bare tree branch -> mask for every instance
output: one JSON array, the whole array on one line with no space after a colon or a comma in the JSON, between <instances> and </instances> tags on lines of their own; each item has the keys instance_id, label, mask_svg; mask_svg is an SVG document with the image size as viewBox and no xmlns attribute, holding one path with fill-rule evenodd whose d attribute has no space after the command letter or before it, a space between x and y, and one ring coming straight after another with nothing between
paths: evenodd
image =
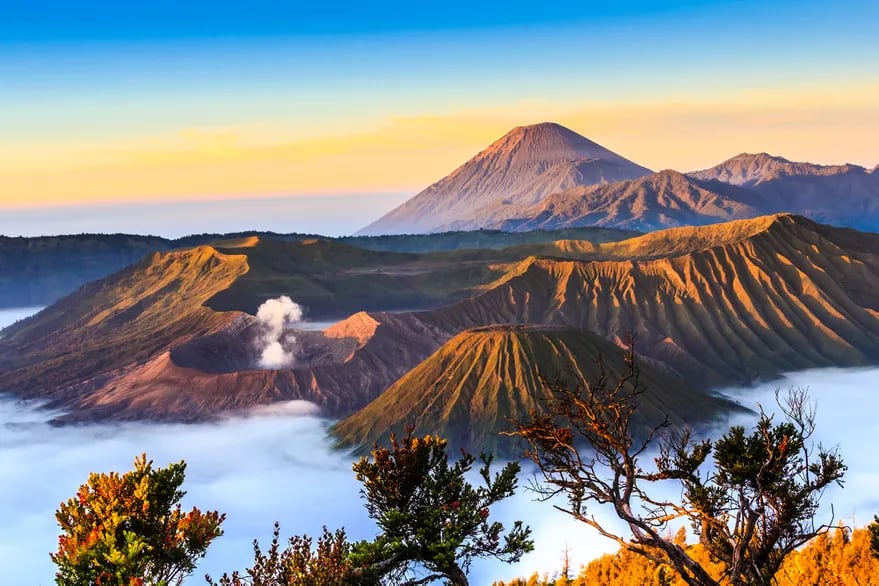
<instances>
[{"instance_id":1,"label":"bare tree branch","mask_svg":"<svg viewBox=\"0 0 879 586\"><path fill-rule=\"evenodd\" d=\"M673 429L668 418L648 426L637 438L632 426L643 390L639 385L639 374L631 342L625 354L626 368L614 381L599 357L599 375L592 381L576 378L574 385L542 379L547 393L541 409L530 412L530 421L512 421L512 435L525 440L524 456L533 462L539 472L529 487L542 500L566 499L567 505L554 504L555 508L590 526L624 548L659 563L671 565L687 584L769 584L787 554L830 527L814 523L820 498L828 485L841 482L846 468L835 449L829 450L809 443L815 428L815 407L805 390L797 389L776 396L784 420L777 423L760 408L757 422L750 434L741 426L733 426L718 441L696 439L691 429ZM723 576L714 576L664 532L674 520L687 520L712 560L722 562ZM622 535L601 524L588 510L591 504L608 506L626 525L631 536ZM676 480L683 490L680 503L655 497L655 483ZM654 449L658 451L651 470L642 469L640 459ZM713 467L706 464L711 455Z\"/></svg>"}]
</instances>

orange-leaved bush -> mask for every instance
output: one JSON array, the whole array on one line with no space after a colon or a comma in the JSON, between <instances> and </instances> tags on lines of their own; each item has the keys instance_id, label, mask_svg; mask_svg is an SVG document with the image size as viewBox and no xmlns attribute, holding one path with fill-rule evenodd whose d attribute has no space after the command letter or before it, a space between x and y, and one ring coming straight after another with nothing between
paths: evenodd
<instances>
[{"instance_id":1,"label":"orange-leaved bush","mask_svg":"<svg viewBox=\"0 0 879 586\"><path fill-rule=\"evenodd\" d=\"M178 584L190 574L213 540L222 534L221 525L226 516L215 511L203 512L197 508L183 512L180 502L185 493L180 489L185 476L185 462L170 464L165 468L154 468L144 453L135 459L133 470L123 473L92 473L87 482L80 487L75 497L60 505L55 515L61 529L57 552L50 555L57 566L56 583L63 585L93 584L103 586L163 585Z\"/></svg>"}]
</instances>

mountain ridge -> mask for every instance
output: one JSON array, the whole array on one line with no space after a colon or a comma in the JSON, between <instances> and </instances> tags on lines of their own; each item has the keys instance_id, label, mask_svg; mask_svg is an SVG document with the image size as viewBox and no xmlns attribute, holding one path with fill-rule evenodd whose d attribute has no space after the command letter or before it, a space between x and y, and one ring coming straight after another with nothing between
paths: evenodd
<instances>
[{"instance_id":1,"label":"mountain ridge","mask_svg":"<svg viewBox=\"0 0 879 586\"><path fill-rule=\"evenodd\" d=\"M714 243L709 239L690 252L685 250L644 260L632 259L586 260L528 257L478 295L432 312L431 319L461 330L487 323L559 324L589 330L619 343L625 335L636 334L639 354L668 366L685 380L699 380L708 385L746 384L790 370L832 365L867 365L879 360L879 235L858 233L822 226L802 217L781 214L768 219L738 221L737 228L745 237ZM748 234L748 225L760 221L763 228ZM718 232L728 223L706 228Z\"/></svg>"},{"instance_id":2,"label":"mountain ridge","mask_svg":"<svg viewBox=\"0 0 879 586\"><path fill-rule=\"evenodd\" d=\"M749 187L780 177L801 175L824 176L855 171L868 172L864 167L848 163L837 165L825 165L803 162L797 162L789 160L783 157L763 152L759 153L741 153L707 169L690 172L686 175L700 179L717 180L730 184Z\"/></svg>"},{"instance_id":3,"label":"mountain ridge","mask_svg":"<svg viewBox=\"0 0 879 586\"><path fill-rule=\"evenodd\" d=\"M296 398L318 403L326 415L343 417L370 402L461 331L493 324L550 326L589 331L619 346L627 335L635 334L636 350L646 365L702 391L718 386L747 384L792 370L828 366L858 366L879 363L879 235L821 225L802 217L780 214L728 223L664 230L613 244L569 241L493 252L475 251L439 258L440 264L368 266L382 256L341 258L355 270L357 288L382 292L401 285L386 278L413 274L422 285L456 287L464 281L445 283L456 273L474 285L461 300L421 311L353 313L346 321L323 332L291 331L297 340L293 367L270 371L257 367L259 324L238 305L216 311L205 301L250 276L261 282L260 244L228 253L206 248L154 255L149 263L101 281L10 329L0 343L0 388L26 398L52 399L54 407L69 410L65 420L126 419L204 420L225 411ZM274 270L285 270L286 284L312 289L305 253L321 254L337 248L305 243ZM342 265L329 265L327 275L342 274ZM483 272L474 276L462 258Z\"/></svg>"},{"instance_id":4,"label":"mountain ridge","mask_svg":"<svg viewBox=\"0 0 879 586\"><path fill-rule=\"evenodd\" d=\"M507 231L568 228L590 226L649 231L684 225L700 225L784 212L803 215L822 222L865 230L879 231L879 173L854 164L824 165L793 161L766 153L740 153L711 168L685 173L669 169L654 173L557 124L543 123L514 129L451 173L358 232L362 234L406 232L431 232L444 229L495 229Z\"/></svg>"},{"instance_id":5,"label":"mountain ridge","mask_svg":"<svg viewBox=\"0 0 879 586\"><path fill-rule=\"evenodd\" d=\"M684 225L701 225L758 216L764 200L758 195L749 190L717 181L700 180L673 170L664 170L646 176L605 185L582 186L550 195L535 205L522 208L513 213L513 217L488 226L513 231L524 231L536 229L554 229L580 225L626 227L643 231L651 231Z\"/></svg>"},{"instance_id":6,"label":"mountain ridge","mask_svg":"<svg viewBox=\"0 0 879 586\"><path fill-rule=\"evenodd\" d=\"M148 254L205 245L233 248L230 242L256 238L260 241L297 241L316 238L328 239L320 235L291 233L287 234L259 231L250 231L226 234L201 234L174 239L126 234L85 234L37 237L0 237L0 309L9 308L46 306L59 300L82 286L140 262ZM366 237L335 237L330 240L366 250L411 253L444 252L466 249L494 249L552 241L558 238L586 239L600 241L631 237L635 232L601 228L576 228L553 233L542 231L522 232L517 234L495 230L456 231L423 235L401 235Z\"/></svg>"}]
</instances>

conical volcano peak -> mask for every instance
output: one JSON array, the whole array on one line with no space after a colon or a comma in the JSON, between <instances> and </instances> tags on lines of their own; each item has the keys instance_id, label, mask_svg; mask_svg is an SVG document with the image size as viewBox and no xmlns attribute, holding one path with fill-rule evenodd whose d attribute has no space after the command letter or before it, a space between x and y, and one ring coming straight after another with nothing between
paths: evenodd
<instances>
[{"instance_id":1,"label":"conical volcano peak","mask_svg":"<svg viewBox=\"0 0 879 586\"><path fill-rule=\"evenodd\" d=\"M476 229L507 219L517 206L536 204L550 194L578 186L609 183L648 175L651 171L556 123L545 122L539 124L517 127L505 134L453 172L359 232L366 235Z\"/></svg>"},{"instance_id":2,"label":"conical volcano peak","mask_svg":"<svg viewBox=\"0 0 879 586\"><path fill-rule=\"evenodd\" d=\"M602 160L620 162L628 162L624 158L566 127L554 122L544 122L536 124L516 127L488 147L481 156L499 156L520 157L524 159L553 162L584 160Z\"/></svg>"},{"instance_id":3,"label":"conical volcano peak","mask_svg":"<svg viewBox=\"0 0 879 586\"><path fill-rule=\"evenodd\" d=\"M501 433L509 430L509 419L521 419L534 410L543 410L546 396L542 378L559 379L574 385L581 380L597 380L603 366L614 378L626 372L624 351L613 342L594 333L573 327L542 325L521 326L496 325L460 332L385 391L365 408L337 424L332 430L342 445L365 453L375 442L386 443L391 433L400 433L409 424L415 425L416 434L435 434L447 439L452 452L462 448L473 452L486 450L502 457L517 457L521 448ZM666 417L677 424L696 423L709 419L712 413L730 408L724 401L694 390L645 363L641 365L640 380L646 392L640 395L635 434Z\"/></svg>"}]
</instances>

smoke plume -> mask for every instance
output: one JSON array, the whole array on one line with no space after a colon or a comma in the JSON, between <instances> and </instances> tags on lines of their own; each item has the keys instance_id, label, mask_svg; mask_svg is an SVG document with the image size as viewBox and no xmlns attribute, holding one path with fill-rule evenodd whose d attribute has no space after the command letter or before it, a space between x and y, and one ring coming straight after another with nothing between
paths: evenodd
<instances>
[{"instance_id":1,"label":"smoke plume","mask_svg":"<svg viewBox=\"0 0 879 586\"><path fill-rule=\"evenodd\" d=\"M287 295L265 301L258 309L256 316L261 328L261 334L258 340L260 354L259 367L275 370L292 366L294 359L292 348L296 341L294 336L285 333L288 326L301 321L303 316L302 307L293 301Z\"/></svg>"}]
</instances>

